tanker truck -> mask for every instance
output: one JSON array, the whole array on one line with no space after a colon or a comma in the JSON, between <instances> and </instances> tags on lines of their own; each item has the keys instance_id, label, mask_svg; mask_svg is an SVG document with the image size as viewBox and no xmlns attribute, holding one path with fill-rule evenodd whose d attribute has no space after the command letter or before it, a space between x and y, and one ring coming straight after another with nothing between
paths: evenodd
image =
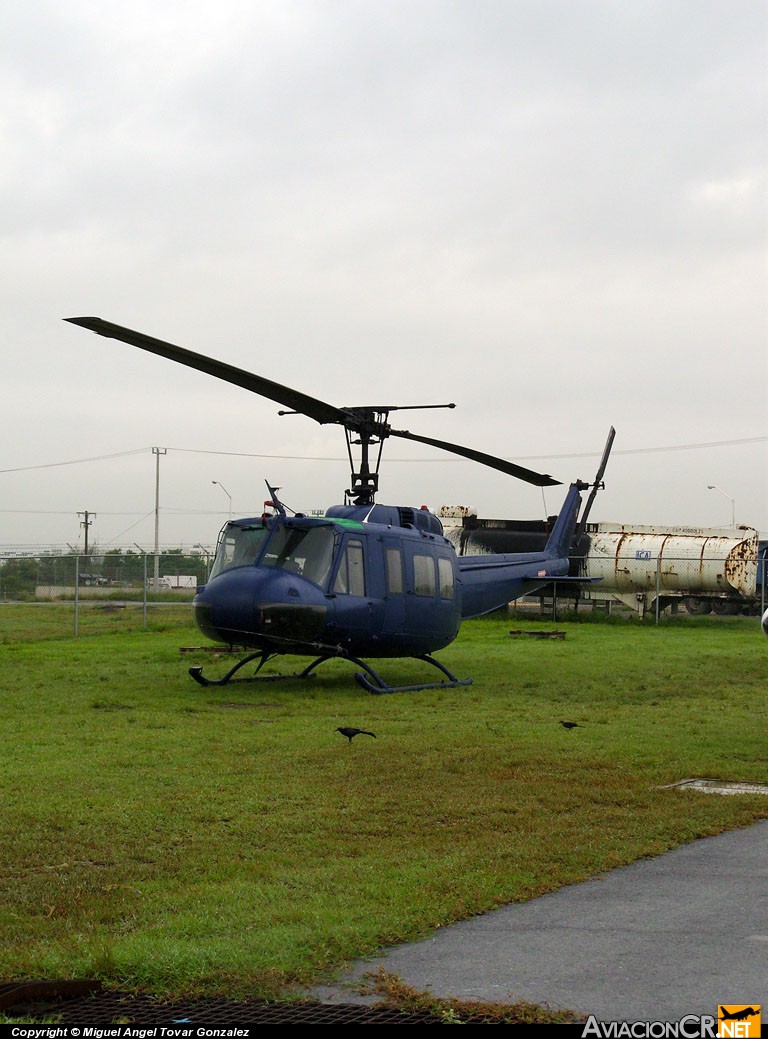
<instances>
[{"instance_id":1,"label":"tanker truck","mask_svg":"<svg viewBox=\"0 0 768 1039\"><path fill-rule=\"evenodd\" d=\"M743 613L758 615L765 609L767 541L760 541L757 530L747 527L729 529L648 526L610 523L587 524L586 533L589 543L581 565L582 575L600 579L594 590L595 596L606 592L644 614L658 603L660 609L682 603L689 614L698 615L714 612L722 615Z\"/></svg>"},{"instance_id":2,"label":"tanker truck","mask_svg":"<svg viewBox=\"0 0 768 1039\"><path fill-rule=\"evenodd\" d=\"M645 615L650 609L683 605L689 614L761 614L768 603L768 542L760 539L754 527L711 528L587 522L579 531L573 549L570 575L590 580L581 588L557 588L557 597L576 596L586 599L616 599ZM478 518L475 508L460 506L445 506L439 511L446 534L460 555L493 552L536 551L545 543L551 521L521 521Z\"/></svg>"}]
</instances>

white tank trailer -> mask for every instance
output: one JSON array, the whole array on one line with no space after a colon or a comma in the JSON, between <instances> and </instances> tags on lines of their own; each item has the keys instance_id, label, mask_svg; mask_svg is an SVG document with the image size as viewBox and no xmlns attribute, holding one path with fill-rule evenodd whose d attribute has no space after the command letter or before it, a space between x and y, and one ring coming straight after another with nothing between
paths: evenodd
<instances>
[{"instance_id":1,"label":"white tank trailer","mask_svg":"<svg viewBox=\"0 0 768 1039\"><path fill-rule=\"evenodd\" d=\"M601 579L598 583L583 586L580 596L585 599L617 599L644 615L658 603L660 609L683 604L690 614L761 614L767 603L768 545L753 528L696 528L602 522L588 523L574 551L570 575ZM544 544L550 522L479 519L474 508L446 505L439 511L446 531L460 555L489 552L535 551ZM558 596L574 595L573 588L559 588Z\"/></svg>"},{"instance_id":2,"label":"white tank trailer","mask_svg":"<svg viewBox=\"0 0 768 1039\"><path fill-rule=\"evenodd\" d=\"M593 595L598 596L605 591L643 614L654 606L658 598L660 609L682 602L690 614L703 614L712 611L723 614L760 613L766 542L760 543L757 531L751 528L739 528L735 530L647 526L610 523L587 524L588 547L582 563L584 576L602 579L593 589Z\"/></svg>"}]
</instances>

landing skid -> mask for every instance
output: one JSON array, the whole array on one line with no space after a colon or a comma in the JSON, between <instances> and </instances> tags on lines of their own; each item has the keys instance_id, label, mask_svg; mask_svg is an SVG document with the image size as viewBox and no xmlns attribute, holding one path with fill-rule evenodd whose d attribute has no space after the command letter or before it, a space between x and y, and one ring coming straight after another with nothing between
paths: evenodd
<instances>
[{"instance_id":1,"label":"landing skid","mask_svg":"<svg viewBox=\"0 0 768 1039\"><path fill-rule=\"evenodd\" d=\"M361 661L354 658L348 658L363 668L366 674L356 673L354 677L358 684L374 695L424 690L431 689L472 685L472 678L461 680L454 675L442 664L429 655L425 654L411 659L416 659L432 665L446 676L447 681L443 681L405 686L390 686L368 665ZM369 681L367 675L371 676L373 682Z\"/></svg>"},{"instance_id":2,"label":"landing skid","mask_svg":"<svg viewBox=\"0 0 768 1039\"><path fill-rule=\"evenodd\" d=\"M260 675L259 671L267 661L278 654L264 651L258 651L247 656L240 660L221 679L210 679L202 674L202 666L189 667L189 674L200 686L224 686L235 680L241 682L266 681L275 681L292 678L303 678L310 677L311 670L329 656L319 657L300 673L282 675ZM255 672L251 677L234 679L235 674L242 668L255 660L259 660Z\"/></svg>"},{"instance_id":3,"label":"landing skid","mask_svg":"<svg viewBox=\"0 0 768 1039\"><path fill-rule=\"evenodd\" d=\"M443 681L404 686L389 686L378 673L362 660L353 656L334 654L326 654L319 656L300 672L291 674L269 675L259 675L260 670L267 661L278 654L263 651L259 651L246 656L236 664L220 679L210 679L203 675L201 666L189 667L189 674L201 686L224 686L231 682L276 681L288 679L303 679L314 677L313 672L321 664L330 659L340 659L349 661L363 669L363 673L358 672L353 676L360 686L375 695L472 685L472 679L460 680L443 665L432 657L426 654L413 658L434 666L447 678ZM255 672L251 677L235 679L234 677L239 670L255 660L259 660Z\"/></svg>"}]
</instances>

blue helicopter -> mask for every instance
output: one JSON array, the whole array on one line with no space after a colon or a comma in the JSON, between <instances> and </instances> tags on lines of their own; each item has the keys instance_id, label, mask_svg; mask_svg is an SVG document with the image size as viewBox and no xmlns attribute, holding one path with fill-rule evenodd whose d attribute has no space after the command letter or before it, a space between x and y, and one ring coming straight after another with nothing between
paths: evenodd
<instances>
[{"instance_id":1,"label":"blue helicopter","mask_svg":"<svg viewBox=\"0 0 768 1039\"><path fill-rule=\"evenodd\" d=\"M65 320L250 390L291 409L278 414L302 414L322 424L338 424L344 428L351 470L351 486L345 493L345 504L330 507L322 518L289 512L270 483L261 515L230 521L222 528L208 582L198 590L193 606L196 624L205 636L224 645L251 650L219 680L203 676L201 667L190 668L190 675L201 685L226 685L247 664L257 661L255 675L245 680L309 677L323 661L342 658L361 668L354 678L369 692L377 694L471 684L472 679L459 679L431 655L456 639L462 620L483 615L553 582L581 581L569 573L571 548L599 489L615 431L611 429L595 483L573 482L542 551L458 557L437 516L427 509L376 504L383 442L392 436L422 443L464 457L537 486L557 485L555 478L466 447L392 428L388 417L403 406L337 407L252 373L99 318L79 317ZM364 659L415 658L436 668L443 676L438 682L391 686ZM267 661L284 656L314 657L304 669L293 675L259 675ZM580 522L582 492L593 488ZM375 466L371 467L371 448L378 448ZM352 447L361 449L356 469Z\"/></svg>"}]
</instances>

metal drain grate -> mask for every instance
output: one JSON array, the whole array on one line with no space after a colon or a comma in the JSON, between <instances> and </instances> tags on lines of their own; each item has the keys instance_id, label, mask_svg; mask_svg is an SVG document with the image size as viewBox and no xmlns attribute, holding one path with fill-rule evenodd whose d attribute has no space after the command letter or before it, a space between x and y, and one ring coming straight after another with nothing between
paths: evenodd
<instances>
[{"instance_id":1,"label":"metal drain grate","mask_svg":"<svg viewBox=\"0 0 768 1039\"><path fill-rule=\"evenodd\" d=\"M339 1004L305 1000L270 1002L265 1000L237 1001L225 998L174 1000L104 989L96 979L0 983L0 1011L21 1023L69 1027L90 1028L123 1027L188 1029L193 1036L208 1029L248 1029L265 1024L406 1024L485 1024L584 1023L585 1018L570 1011L554 1011L522 1002L510 1005L436 1000L406 1009L382 1002L375 1004Z\"/></svg>"},{"instance_id":2,"label":"metal drain grate","mask_svg":"<svg viewBox=\"0 0 768 1039\"><path fill-rule=\"evenodd\" d=\"M226 1000L208 1000L168 1002L145 996L101 990L95 982L62 982L58 983L35 983L0 986L0 1006L7 1015L29 1023L54 1021L65 1026L98 1026L123 1025L139 1026L245 1028L266 1024L317 1024L330 1025L353 1024L445 1024L444 1020L436 1014L403 1011L385 1005L327 1004L311 1002L237 1002ZM475 1017L462 1023L497 1023Z\"/></svg>"}]
</instances>

